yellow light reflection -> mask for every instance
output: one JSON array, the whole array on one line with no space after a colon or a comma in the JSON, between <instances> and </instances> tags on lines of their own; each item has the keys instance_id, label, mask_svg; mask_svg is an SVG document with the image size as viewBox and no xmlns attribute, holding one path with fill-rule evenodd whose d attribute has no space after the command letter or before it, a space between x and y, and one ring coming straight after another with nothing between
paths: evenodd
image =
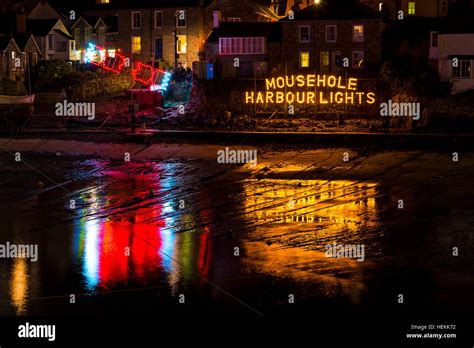
<instances>
[{"instance_id":1,"label":"yellow light reflection","mask_svg":"<svg viewBox=\"0 0 474 348\"><path fill-rule=\"evenodd\" d=\"M18 259L15 259L10 282L10 290L11 302L15 309L17 315L26 315L28 292L28 272L27 259Z\"/></svg>"},{"instance_id":2,"label":"yellow light reflection","mask_svg":"<svg viewBox=\"0 0 474 348\"><path fill-rule=\"evenodd\" d=\"M247 215L256 227L248 236L248 241L244 245L246 251L244 261L249 270L274 276L290 278L294 280L317 282L320 290L327 296L341 292L351 296L351 299L357 301L358 296L354 297L365 286L360 280L363 265L355 259L329 258L325 256L324 247L334 242L341 244L362 244L364 231L377 225L375 196L377 192L377 184L373 183L349 181L265 179L263 180L248 180L245 185L245 207Z\"/></svg>"}]
</instances>

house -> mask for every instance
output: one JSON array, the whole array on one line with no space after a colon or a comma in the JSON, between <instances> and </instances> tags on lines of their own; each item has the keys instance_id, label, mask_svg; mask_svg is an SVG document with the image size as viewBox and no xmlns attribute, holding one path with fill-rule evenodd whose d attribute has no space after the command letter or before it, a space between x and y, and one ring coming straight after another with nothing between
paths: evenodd
<instances>
[{"instance_id":1,"label":"house","mask_svg":"<svg viewBox=\"0 0 474 348\"><path fill-rule=\"evenodd\" d=\"M382 34L386 29L386 24L379 12L355 0L332 0L314 3L301 10L294 12L293 16L288 16L280 20L282 24L282 34L281 61L286 63L286 71L307 71L325 73L338 73L349 72L353 75L362 76L370 76L378 74L382 58Z\"/></svg>"},{"instance_id":2,"label":"house","mask_svg":"<svg viewBox=\"0 0 474 348\"><path fill-rule=\"evenodd\" d=\"M240 77L265 76L271 68L276 66L280 63L281 50L281 23L277 22L219 22L218 17L216 13L216 26L206 41L205 60L212 63L216 66L216 75L219 77Z\"/></svg>"},{"instance_id":3,"label":"house","mask_svg":"<svg viewBox=\"0 0 474 348\"><path fill-rule=\"evenodd\" d=\"M88 16L80 16L72 26L71 31L73 34L76 45L76 59L83 61L85 57L85 53L90 42L91 43L106 49L111 53L116 51L120 43L118 37L118 16L106 16L102 17Z\"/></svg>"},{"instance_id":4,"label":"house","mask_svg":"<svg viewBox=\"0 0 474 348\"><path fill-rule=\"evenodd\" d=\"M432 37L430 51L430 59L437 59L438 65L438 71L441 81L452 83L451 93L457 93L472 89L474 89L474 74L473 70L474 64L474 29L462 32L453 32L450 30L432 33Z\"/></svg>"},{"instance_id":5,"label":"house","mask_svg":"<svg viewBox=\"0 0 474 348\"><path fill-rule=\"evenodd\" d=\"M66 2L60 6L67 7L63 11L76 10L78 19L81 15L88 25L84 23L75 25L74 30L79 26L78 35L87 35L81 31L88 28L91 39L96 34L95 40L99 41L99 36L105 31L105 45L110 49L120 50L122 55L130 59L132 64L137 61L148 63L156 63L163 67L172 67L176 65L191 66L193 61L199 61L204 51L204 42L207 35L204 29L204 10L210 1L198 0L169 0L156 2L144 0L127 1L123 0L110 0L106 1L92 0L85 0L80 3L70 5ZM99 24L87 18L101 18L102 20ZM105 25L100 34L98 29L102 27L102 21ZM109 23L116 20L116 23Z\"/></svg>"},{"instance_id":6,"label":"house","mask_svg":"<svg viewBox=\"0 0 474 348\"><path fill-rule=\"evenodd\" d=\"M21 50L16 43L13 37L5 37L0 37L0 52L1 56L0 63L0 67L1 77L9 80L16 81L20 81L23 75L24 69L22 62Z\"/></svg>"},{"instance_id":7,"label":"house","mask_svg":"<svg viewBox=\"0 0 474 348\"><path fill-rule=\"evenodd\" d=\"M450 5L449 0L361 0L361 2L375 10L379 11L387 17L392 19L399 20L402 13L403 19L413 17L425 17L438 18L447 17Z\"/></svg>"},{"instance_id":8,"label":"house","mask_svg":"<svg viewBox=\"0 0 474 348\"><path fill-rule=\"evenodd\" d=\"M14 39L18 46L22 54L22 63L25 68L30 67L34 67L42 58L42 53L40 48L34 37L31 33L19 33L14 35Z\"/></svg>"},{"instance_id":9,"label":"house","mask_svg":"<svg viewBox=\"0 0 474 348\"><path fill-rule=\"evenodd\" d=\"M45 0L41 0L37 2L36 6L33 7L29 13L27 17L30 20L34 20L55 19L59 19L63 16Z\"/></svg>"},{"instance_id":10,"label":"house","mask_svg":"<svg viewBox=\"0 0 474 348\"><path fill-rule=\"evenodd\" d=\"M446 25L447 21L441 18L407 18L402 21L394 21L390 29L390 42L386 41L391 50L390 56L394 59L402 57L409 59L412 66L417 70L423 69L429 67L435 70L437 69L437 59L430 61L430 44L433 39L437 39L430 34L437 32Z\"/></svg>"},{"instance_id":11,"label":"house","mask_svg":"<svg viewBox=\"0 0 474 348\"><path fill-rule=\"evenodd\" d=\"M43 55L43 60L50 60L54 59L65 60L76 60L75 43L74 38L72 37L61 19L37 19L33 20L27 20L27 31L32 33Z\"/></svg>"},{"instance_id":12,"label":"house","mask_svg":"<svg viewBox=\"0 0 474 348\"><path fill-rule=\"evenodd\" d=\"M419 17L447 17L449 5L448 0L401 0L401 5L400 10L402 10L404 14L404 17L408 16Z\"/></svg>"}]
</instances>

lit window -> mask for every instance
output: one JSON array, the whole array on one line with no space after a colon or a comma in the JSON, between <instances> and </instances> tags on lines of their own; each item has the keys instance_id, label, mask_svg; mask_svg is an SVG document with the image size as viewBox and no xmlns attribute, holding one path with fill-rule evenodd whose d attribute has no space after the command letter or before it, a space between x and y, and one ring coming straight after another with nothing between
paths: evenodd
<instances>
[{"instance_id":1,"label":"lit window","mask_svg":"<svg viewBox=\"0 0 474 348\"><path fill-rule=\"evenodd\" d=\"M321 54L321 64L324 70L329 68L330 61L329 52L327 51L322 51Z\"/></svg>"},{"instance_id":2,"label":"lit window","mask_svg":"<svg viewBox=\"0 0 474 348\"><path fill-rule=\"evenodd\" d=\"M163 15L162 11L155 11L155 28L161 28L163 24Z\"/></svg>"},{"instance_id":3,"label":"lit window","mask_svg":"<svg viewBox=\"0 0 474 348\"><path fill-rule=\"evenodd\" d=\"M415 2L409 2L408 5L408 14L411 15L415 15Z\"/></svg>"},{"instance_id":4,"label":"lit window","mask_svg":"<svg viewBox=\"0 0 474 348\"><path fill-rule=\"evenodd\" d=\"M139 36L132 36L132 53L140 53L141 51L141 37Z\"/></svg>"},{"instance_id":5,"label":"lit window","mask_svg":"<svg viewBox=\"0 0 474 348\"><path fill-rule=\"evenodd\" d=\"M310 55L309 52L300 52L300 66L301 68L305 68L309 67L309 59Z\"/></svg>"},{"instance_id":6,"label":"lit window","mask_svg":"<svg viewBox=\"0 0 474 348\"><path fill-rule=\"evenodd\" d=\"M310 40L310 27L308 26L300 26L299 29L299 41L302 42L309 42Z\"/></svg>"},{"instance_id":7,"label":"lit window","mask_svg":"<svg viewBox=\"0 0 474 348\"><path fill-rule=\"evenodd\" d=\"M364 58L364 52L362 51L353 51L352 55L353 67L354 68L363 68Z\"/></svg>"},{"instance_id":8,"label":"lit window","mask_svg":"<svg viewBox=\"0 0 474 348\"><path fill-rule=\"evenodd\" d=\"M16 69L16 54L13 50L11 53L12 64L11 62L11 70L15 71Z\"/></svg>"},{"instance_id":9,"label":"lit window","mask_svg":"<svg viewBox=\"0 0 474 348\"><path fill-rule=\"evenodd\" d=\"M178 28L185 28L186 26L186 11L184 10L178 10L176 13L176 18L177 24L176 24Z\"/></svg>"},{"instance_id":10,"label":"lit window","mask_svg":"<svg viewBox=\"0 0 474 348\"><path fill-rule=\"evenodd\" d=\"M431 47L435 48L438 47L438 33L436 32L432 32L431 35Z\"/></svg>"},{"instance_id":11,"label":"lit window","mask_svg":"<svg viewBox=\"0 0 474 348\"><path fill-rule=\"evenodd\" d=\"M114 49L109 49L107 52L108 56L111 58L115 58L116 54L116 50Z\"/></svg>"},{"instance_id":12,"label":"lit window","mask_svg":"<svg viewBox=\"0 0 474 348\"><path fill-rule=\"evenodd\" d=\"M458 66L452 68L452 76L453 78L464 79L470 79L471 75L471 61L469 60L459 60L458 62Z\"/></svg>"},{"instance_id":13,"label":"lit window","mask_svg":"<svg viewBox=\"0 0 474 348\"><path fill-rule=\"evenodd\" d=\"M354 25L353 28L353 41L356 42L363 42L364 40L364 26L362 25Z\"/></svg>"},{"instance_id":14,"label":"lit window","mask_svg":"<svg viewBox=\"0 0 474 348\"><path fill-rule=\"evenodd\" d=\"M241 22L241 18L237 17L231 17L226 20L229 22Z\"/></svg>"},{"instance_id":15,"label":"lit window","mask_svg":"<svg viewBox=\"0 0 474 348\"><path fill-rule=\"evenodd\" d=\"M186 54L187 50L187 40L186 35L177 35L177 53L180 54Z\"/></svg>"},{"instance_id":16,"label":"lit window","mask_svg":"<svg viewBox=\"0 0 474 348\"><path fill-rule=\"evenodd\" d=\"M337 40L337 26L335 25L327 25L326 28L326 42L336 42Z\"/></svg>"},{"instance_id":17,"label":"lit window","mask_svg":"<svg viewBox=\"0 0 474 348\"><path fill-rule=\"evenodd\" d=\"M110 2L110 0L96 0L96 3L99 4L109 4Z\"/></svg>"},{"instance_id":18,"label":"lit window","mask_svg":"<svg viewBox=\"0 0 474 348\"><path fill-rule=\"evenodd\" d=\"M132 29L140 29L141 27L141 12L132 12Z\"/></svg>"},{"instance_id":19,"label":"lit window","mask_svg":"<svg viewBox=\"0 0 474 348\"><path fill-rule=\"evenodd\" d=\"M384 3L382 2L380 2L379 5L379 11L382 12L383 11L383 7Z\"/></svg>"}]
</instances>

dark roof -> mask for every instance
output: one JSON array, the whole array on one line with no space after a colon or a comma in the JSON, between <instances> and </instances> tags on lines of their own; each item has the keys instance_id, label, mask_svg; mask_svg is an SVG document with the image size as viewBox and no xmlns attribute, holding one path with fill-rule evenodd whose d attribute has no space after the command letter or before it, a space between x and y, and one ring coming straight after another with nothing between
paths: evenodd
<instances>
[{"instance_id":1,"label":"dark roof","mask_svg":"<svg viewBox=\"0 0 474 348\"><path fill-rule=\"evenodd\" d=\"M200 0L160 0L156 1L152 0L110 0L110 4L97 4L95 0L47 0L55 9L68 14L70 10L83 11L88 11L95 12L93 11L103 10L136 9L142 8L143 9L153 8L182 7L196 7L200 6ZM206 8L213 0L205 0L204 4Z\"/></svg>"},{"instance_id":2,"label":"dark roof","mask_svg":"<svg viewBox=\"0 0 474 348\"><path fill-rule=\"evenodd\" d=\"M118 16L106 16L101 18L109 29L109 32L118 32Z\"/></svg>"},{"instance_id":3,"label":"dark roof","mask_svg":"<svg viewBox=\"0 0 474 348\"><path fill-rule=\"evenodd\" d=\"M18 33L14 35L14 39L17 45L20 49L23 52L28 42L32 35L28 33Z\"/></svg>"},{"instance_id":4,"label":"dark roof","mask_svg":"<svg viewBox=\"0 0 474 348\"><path fill-rule=\"evenodd\" d=\"M417 17L408 17L401 20L397 20L393 21L391 29L395 36L402 37L407 37L420 36L424 37L428 33L431 31L438 31L443 25L443 19L439 18Z\"/></svg>"},{"instance_id":5,"label":"dark roof","mask_svg":"<svg viewBox=\"0 0 474 348\"><path fill-rule=\"evenodd\" d=\"M27 30L29 30L33 35L43 37L41 36L46 36L53 28L56 23L57 23L59 19L41 19L37 20L27 20Z\"/></svg>"},{"instance_id":6,"label":"dark roof","mask_svg":"<svg viewBox=\"0 0 474 348\"><path fill-rule=\"evenodd\" d=\"M0 37L0 51L5 51L12 40L15 42L15 40L10 36L2 36L4 37Z\"/></svg>"},{"instance_id":7,"label":"dark roof","mask_svg":"<svg viewBox=\"0 0 474 348\"><path fill-rule=\"evenodd\" d=\"M302 21L325 20L355 20L382 19L380 13L356 0L323 0L318 4L312 4L303 9L294 12L294 19L289 19L289 15L280 21Z\"/></svg>"},{"instance_id":8,"label":"dark roof","mask_svg":"<svg viewBox=\"0 0 474 348\"><path fill-rule=\"evenodd\" d=\"M275 22L221 22L220 27L213 30L209 36L206 42L218 42L220 37L266 37L270 41L279 41L281 38L281 23Z\"/></svg>"}]
</instances>

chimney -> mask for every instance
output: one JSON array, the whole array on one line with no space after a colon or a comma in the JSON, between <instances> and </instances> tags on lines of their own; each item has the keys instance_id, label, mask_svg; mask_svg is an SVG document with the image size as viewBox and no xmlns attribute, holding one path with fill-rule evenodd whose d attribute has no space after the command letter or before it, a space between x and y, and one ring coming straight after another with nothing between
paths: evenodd
<instances>
[{"instance_id":1,"label":"chimney","mask_svg":"<svg viewBox=\"0 0 474 348\"><path fill-rule=\"evenodd\" d=\"M26 16L24 12L24 8L22 8L21 12L17 13L16 16L16 32L19 33L26 33Z\"/></svg>"},{"instance_id":2,"label":"chimney","mask_svg":"<svg viewBox=\"0 0 474 348\"><path fill-rule=\"evenodd\" d=\"M219 28L221 20L221 12L219 11L214 11L213 14L213 28Z\"/></svg>"}]
</instances>

